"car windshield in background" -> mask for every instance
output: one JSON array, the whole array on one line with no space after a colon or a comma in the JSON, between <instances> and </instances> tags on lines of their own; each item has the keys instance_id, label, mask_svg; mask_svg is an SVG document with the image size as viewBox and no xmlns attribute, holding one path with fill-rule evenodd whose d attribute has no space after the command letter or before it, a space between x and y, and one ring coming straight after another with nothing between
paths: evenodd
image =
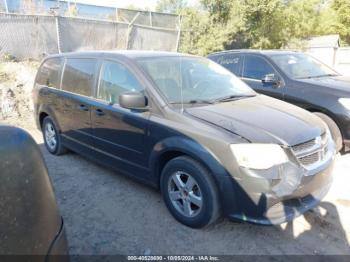
<instances>
[{"instance_id":1,"label":"car windshield in background","mask_svg":"<svg viewBox=\"0 0 350 262\"><path fill-rule=\"evenodd\" d=\"M204 58L188 57L182 57L162 57L142 58L137 60L138 64L149 74L169 103L210 103L256 95L256 93L243 82L231 73L216 63Z\"/></svg>"},{"instance_id":2,"label":"car windshield in background","mask_svg":"<svg viewBox=\"0 0 350 262\"><path fill-rule=\"evenodd\" d=\"M302 54L280 54L278 55L272 55L271 58L289 77L296 79L301 79L322 77L339 75L333 70L329 67L319 61L308 55Z\"/></svg>"}]
</instances>

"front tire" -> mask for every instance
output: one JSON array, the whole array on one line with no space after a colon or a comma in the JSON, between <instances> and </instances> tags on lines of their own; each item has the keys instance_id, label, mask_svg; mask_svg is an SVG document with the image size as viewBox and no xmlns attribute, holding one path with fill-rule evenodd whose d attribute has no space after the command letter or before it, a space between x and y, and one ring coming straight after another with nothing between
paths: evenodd
<instances>
[{"instance_id":1,"label":"front tire","mask_svg":"<svg viewBox=\"0 0 350 262\"><path fill-rule=\"evenodd\" d=\"M313 113L320 118L326 123L330 130L331 134L336 146L336 148L337 154L343 147L343 141L341 132L339 128L335 122L328 116L322 113L317 112Z\"/></svg>"},{"instance_id":2,"label":"front tire","mask_svg":"<svg viewBox=\"0 0 350 262\"><path fill-rule=\"evenodd\" d=\"M42 130L45 146L46 148L51 154L56 155L61 155L67 152L66 148L62 145L61 138L59 134L58 130L53 121L49 116L48 116L44 118L42 126Z\"/></svg>"},{"instance_id":3,"label":"front tire","mask_svg":"<svg viewBox=\"0 0 350 262\"><path fill-rule=\"evenodd\" d=\"M219 199L216 185L212 176L203 165L191 158L186 156L180 156L169 161L163 169L160 182L161 190L166 206L174 217L183 224L193 228L201 228L209 225L215 222L220 217L220 210Z\"/></svg>"}]
</instances>

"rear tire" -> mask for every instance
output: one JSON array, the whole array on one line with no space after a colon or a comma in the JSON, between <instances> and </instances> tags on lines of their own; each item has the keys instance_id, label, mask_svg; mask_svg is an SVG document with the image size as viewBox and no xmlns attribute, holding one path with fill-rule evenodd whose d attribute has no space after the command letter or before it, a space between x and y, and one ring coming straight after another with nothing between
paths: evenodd
<instances>
[{"instance_id":1,"label":"rear tire","mask_svg":"<svg viewBox=\"0 0 350 262\"><path fill-rule=\"evenodd\" d=\"M61 155L67 152L67 149L62 145L61 138L59 134L58 130L52 119L48 116L46 117L45 117L43 121L42 128L43 137L46 149L52 154L55 155Z\"/></svg>"},{"instance_id":2,"label":"rear tire","mask_svg":"<svg viewBox=\"0 0 350 262\"><path fill-rule=\"evenodd\" d=\"M216 185L212 176L203 165L191 158L186 156L180 156L169 161L162 171L160 184L162 193L166 206L175 219L187 226L194 228L201 228L209 225L215 222L220 216L220 206L218 193Z\"/></svg>"},{"instance_id":3,"label":"rear tire","mask_svg":"<svg viewBox=\"0 0 350 262\"><path fill-rule=\"evenodd\" d=\"M336 146L336 148L337 154L343 147L343 141L341 132L339 128L335 122L328 116L322 113L316 112L313 114L317 116L320 118L326 123L330 130L331 134Z\"/></svg>"}]
</instances>

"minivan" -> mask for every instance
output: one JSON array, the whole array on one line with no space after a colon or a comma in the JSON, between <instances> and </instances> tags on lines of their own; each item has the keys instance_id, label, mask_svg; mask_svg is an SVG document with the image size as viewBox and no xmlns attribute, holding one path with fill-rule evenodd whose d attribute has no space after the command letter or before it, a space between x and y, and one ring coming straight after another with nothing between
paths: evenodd
<instances>
[{"instance_id":1,"label":"minivan","mask_svg":"<svg viewBox=\"0 0 350 262\"><path fill-rule=\"evenodd\" d=\"M330 188L335 151L334 143L324 122L307 111L279 100L258 94L227 70L209 59L190 55L168 52L136 51L122 51L108 52L97 51L60 54L47 57L42 63L37 74L33 91L36 123L42 132L47 150L54 155L60 155L69 149L160 190L167 207L175 219L188 226L198 228L214 223L221 215L231 219L263 224L276 224L288 221L317 205Z\"/></svg>"},{"instance_id":2,"label":"minivan","mask_svg":"<svg viewBox=\"0 0 350 262\"><path fill-rule=\"evenodd\" d=\"M302 52L279 50L230 50L211 54L207 57L220 64L232 72L257 92L288 102L303 108L311 112L322 119L328 126L336 145L336 149L342 153L348 152L350 148L350 77L343 76L336 71L310 55Z\"/></svg>"}]
</instances>

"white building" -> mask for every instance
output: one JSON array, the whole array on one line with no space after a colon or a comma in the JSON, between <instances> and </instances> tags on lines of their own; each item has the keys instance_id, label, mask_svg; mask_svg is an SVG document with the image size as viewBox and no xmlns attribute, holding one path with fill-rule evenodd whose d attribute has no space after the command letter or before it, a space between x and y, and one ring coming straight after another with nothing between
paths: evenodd
<instances>
[{"instance_id":1,"label":"white building","mask_svg":"<svg viewBox=\"0 0 350 262\"><path fill-rule=\"evenodd\" d=\"M323 36L313 37L306 41L305 46L305 51L321 61L337 70L340 74L341 73L345 75L350 75L350 47L340 47L340 39L339 35L327 35Z\"/></svg>"}]
</instances>

